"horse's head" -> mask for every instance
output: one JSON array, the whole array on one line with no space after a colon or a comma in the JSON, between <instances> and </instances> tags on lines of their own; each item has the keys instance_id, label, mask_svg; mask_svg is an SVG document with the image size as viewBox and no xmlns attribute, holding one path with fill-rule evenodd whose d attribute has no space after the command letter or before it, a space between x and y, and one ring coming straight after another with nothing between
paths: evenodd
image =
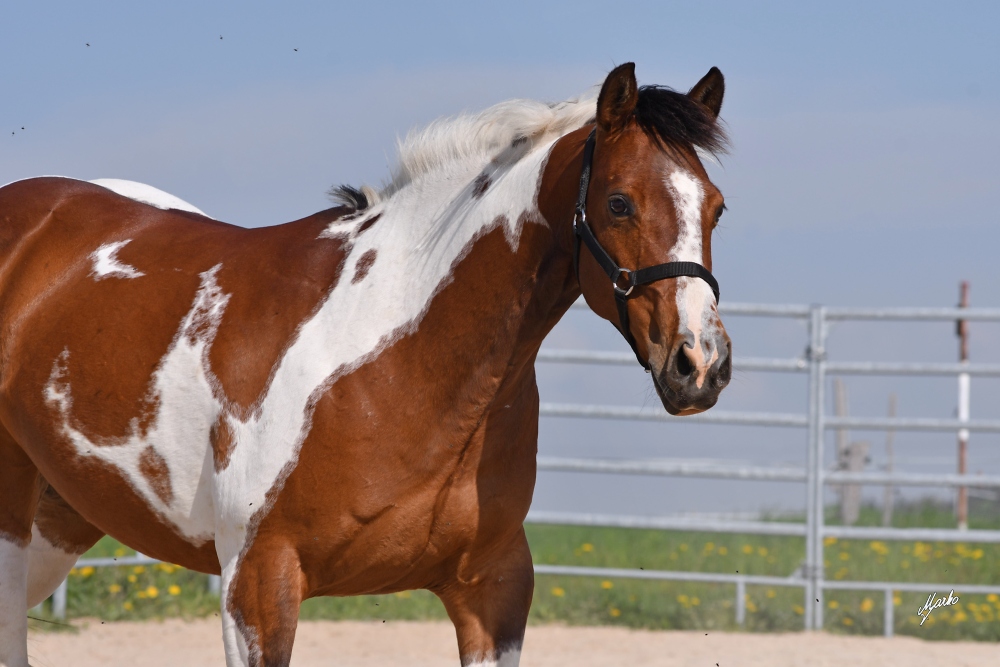
<instances>
[{"instance_id":1,"label":"horse's head","mask_svg":"<svg viewBox=\"0 0 1000 667\"><path fill-rule=\"evenodd\" d=\"M584 180L585 206L578 206L576 229L579 285L587 302L596 313L614 323L632 345L640 362L651 372L660 401L671 414L689 415L711 408L731 378L731 342L719 317L712 269L711 236L724 209L724 198L708 177L695 149L716 151L724 147L725 137L717 122L723 96L723 76L715 67L685 95L665 88L638 87L631 62L612 71L604 83L597 102L597 125L582 160L591 164L589 186Z\"/></svg>"}]
</instances>

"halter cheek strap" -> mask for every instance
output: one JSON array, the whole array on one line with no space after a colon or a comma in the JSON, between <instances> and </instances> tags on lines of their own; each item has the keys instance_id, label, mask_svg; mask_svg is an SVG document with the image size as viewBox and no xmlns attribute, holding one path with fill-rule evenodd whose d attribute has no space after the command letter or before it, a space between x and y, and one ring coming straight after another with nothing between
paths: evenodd
<instances>
[{"instance_id":1,"label":"halter cheek strap","mask_svg":"<svg viewBox=\"0 0 1000 667\"><path fill-rule=\"evenodd\" d=\"M718 303L720 295L718 283L712 274L703 266L696 262L681 261L664 263L635 270L620 267L611 257L596 238L586 219L586 200L589 187L595 142L595 130L590 133L584 149L582 173L573 224L573 252L574 270L579 282L579 264L580 242L586 245L595 259L611 280L619 318L619 330L631 347L639 363L646 371L650 371L649 363L640 356L635 339L630 329L628 301L634 294L635 287L665 279L684 276L700 278L709 284Z\"/></svg>"}]
</instances>

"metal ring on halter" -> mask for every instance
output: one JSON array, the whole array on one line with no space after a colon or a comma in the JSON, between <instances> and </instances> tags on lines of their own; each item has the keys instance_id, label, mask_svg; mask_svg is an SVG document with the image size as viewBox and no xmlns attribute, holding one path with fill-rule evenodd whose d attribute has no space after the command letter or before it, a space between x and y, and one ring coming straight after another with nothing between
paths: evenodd
<instances>
[{"instance_id":1,"label":"metal ring on halter","mask_svg":"<svg viewBox=\"0 0 1000 667\"><path fill-rule=\"evenodd\" d=\"M634 289L635 285L635 272L629 269L618 267L612 278L612 284L614 289L617 294L623 297L626 297L630 295ZM627 276L629 286L627 290L624 290L619 287L618 282L622 274L626 274Z\"/></svg>"}]
</instances>

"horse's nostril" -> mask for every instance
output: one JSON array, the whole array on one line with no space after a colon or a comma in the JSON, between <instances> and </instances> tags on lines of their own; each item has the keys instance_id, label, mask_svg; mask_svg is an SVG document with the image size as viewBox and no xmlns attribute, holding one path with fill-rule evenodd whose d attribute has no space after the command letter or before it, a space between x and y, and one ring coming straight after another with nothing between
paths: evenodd
<instances>
[{"instance_id":1,"label":"horse's nostril","mask_svg":"<svg viewBox=\"0 0 1000 667\"><path fill-rule=\"evenodd\" d=\"M683 377L686 377L692 374L695 370L686 353L686 345L681 345L678 351L676 361L676 369L679 375Z\"/></svg>"}]
</instances>

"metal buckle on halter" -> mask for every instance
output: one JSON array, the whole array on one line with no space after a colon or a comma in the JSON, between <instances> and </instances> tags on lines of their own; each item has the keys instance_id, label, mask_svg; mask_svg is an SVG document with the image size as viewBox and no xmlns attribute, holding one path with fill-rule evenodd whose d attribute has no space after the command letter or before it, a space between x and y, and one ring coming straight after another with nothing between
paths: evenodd
<instances>
[{"instance_id":1,"label":"metal buckle on halter","mask_svg":"<svg viewBox=\"0 0 1000 667\"><path fill-rule=\"evenodd\" d=\"M626 297L630 295L634 289L635 285L634 281L635 277L635 272L629 269L618 267L612 279L612 285L617 296ZM619 286L619 281L623 273L626 274L628 282L628 288L626 291Z\"/></svg>"}]
</instances>

